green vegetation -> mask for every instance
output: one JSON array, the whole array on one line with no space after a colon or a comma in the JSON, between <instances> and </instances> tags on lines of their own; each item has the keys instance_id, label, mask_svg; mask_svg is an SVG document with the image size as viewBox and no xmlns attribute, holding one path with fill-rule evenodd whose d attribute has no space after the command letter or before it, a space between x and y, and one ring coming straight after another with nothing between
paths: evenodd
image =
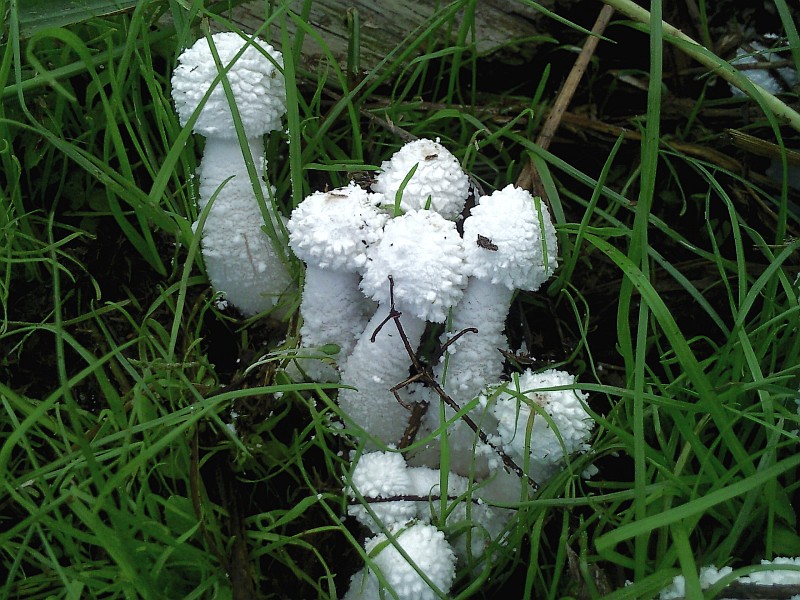
<instances>
[{"instance_id":1,"label":"green vegetation","mask_svg":"<svg viewBox=\"0 0 800 600\"><path fill-rule=\"evenodd\" d=\"M571 15L549 19L552 35L536 39L536 62L511 69L477 53L472 16L476 1L460 0L443 7L372 70L361 74L355 50L345 71L330 56L309 72L300 58L301 37L289 38L290 21L325 50L324 36L283 2L264 3L262 35L283 49L289 102L288 134L271 136L267 149L278 205L285 214L307 194L373 169L403 143L398 131L442 140L487 191L505 186L531 160L542 180L560 234L560 270L543 290L516 298L508 332L513 348L525 344L536 367L555 366L577 374L597 424L593 453L581 456L524 504L493 564L461 576L454 597L467 598L521 583L527 598L648 598L683 572L690 597L701 597L697 568L707 564L745 566L767 557L800 555L800 474L798 398L800 343L798 191L762 175L769 161L730 144L726 128L751 135L786 174L800 135L783 121L772 98L731 98L724 83L687 59L662 19L678 24L653 1L651 27L623 16L606 31L572 106L591 109L591 118L570 111L550 151L533 144L549 105L586 34ZM215 305L192 228L197 216L193 178L203 140L180 127L171 105L169 78L178 53L208 28L231 29L229 1L211 5L181 0L96 3L96 16L51 8L58 3L0 0L3 23L0 51L0 570L0 598L335 598L347 589L350 575L363 564L362 532L342 516L348 451L359 444L335 427L335 386L291 383L280 368L297 341L297 317L240 319ZM737 3L700 2L695 40L714 40ZM800 41L785 0L774 0L774 25L789 42L789 63L800 68ZM798 103L797 87L781 96L788 106ZM580 475L592 463L600 470L589 480ZM600 3L580 5L593 14Z\"/></svg>"}]
</instances>

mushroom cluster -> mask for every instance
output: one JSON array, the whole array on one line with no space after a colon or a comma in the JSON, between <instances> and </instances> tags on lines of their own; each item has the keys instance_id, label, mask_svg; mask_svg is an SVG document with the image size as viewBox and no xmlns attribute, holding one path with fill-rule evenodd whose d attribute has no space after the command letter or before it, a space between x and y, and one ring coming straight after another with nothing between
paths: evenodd
<instances>
[{"instance_id":1,"label":"mushroom cluster","mask_svg":"<svg viewBox=\"0 0 800 600\"><path fill-rule=\"evenodd\" d=\"M353 578L348 598L378 598L382 587L389 584L399 598L427 597L433 588L446 594L452 581L453 559L470 566L492 542L499 543L513 511L489 507L489 503L515 503L524 495L519 475L503 468L508 460L525 466L525 479L541 483L558 471L571 454L586 451L593 424L573 377L561 371L526 372L503 384L506 318L516 290L536 291L553 273L557 265L557 239L547 205L515 185L481 196L463 218L471 184L455 157L437 140L412 141L384 163L369 191L354 185L311 195L295 209L288 223L291 249L308 265L301 309L303 321L300 369L311 379L342 382L337 399L347 424L368 435L365 452L356 456L345 490L351 498L349 512L375 535L366 541L367 567ZM440 342L447 351L431 371L449 403L428 387L410 384L414 358L431 324L445 324ZM440 470L441 439L447 439L447 470ZM394 445L408 443L416 426L419 441L398 452ZM424 537L429 549L419 553L415 544ZM417 565L411 570L405 555ZM415 412L415 404L429 410Z\"/></svg>"},{"instance_id":2,"label":"mushroom cluster","mask_svg":"<svg viewBox=\"0 0 800 600\"><path fill-rule=\"evenodd\" d=\"M408 425L409 413L391 389L409 376L409 350L416 351L428 323L444 323L451 308L461 300L466 284L464 244L453 219L463 210L470 182L453 155L438 141L420 139L407 145L383 165L371 192L364 191L353 184L324 193L312 194L294 210L288 223L290 247L308 266L301 307L303 352L299 368L313 379L328 381L341 377L342 388L337 399L348 420L374 437L378 445L398 442ZM402 314L403 336L387 317L393 310ZM333 344L337 352L323 354L319 349ZM325 290L314 283L325 277ZM316 356L326 367L312 365ZM329 368L330 360L336 362L337 370Z\"/></svg>"},{"instance_id":3,"label":"mushroom cluster","mask_svg":"<svg viewBox=\"0 0 800 600\"><path fill-rule=\"evenodd\" d=\"M520 476L538 483L553 475L571 454L587 450L592 422L572 376L562 372L524 373L503 384L506 317L516 290L536 291L557 267L557 239L547 205L515 185L479 197L467 212L468 196L480 196L455 157L437 140L412 141L383 163L370 190L354 184L308 195L285 220L272 205L263 136L280 127L286 101L281 53L261 40L227 32L201 39L181 55L172 79L173 97L181 124L206 137L205 153L199 168L203 259L213 287L248 316L271 310L292 283L280 235L288 231L288 247L306 266L301 307L300 345L292 374L309 380L341 383L337 399L347 425L367 435L366 447L356 454L344 488L351 501L348 512L372 532L365 543L366 567L353 577L346 599L378 599L388 587L397 598L436 598L448 593L455 579L456 563L469 567L488 555L491 543L501 543L512 512L495 504L514 504L524 495ZM438 326L443 354L430 369L438 390L410 383L421 343L436 344L427 333ZM525 473L505 469L514 460L526 467Z\"/></svg>"}]
</instances>

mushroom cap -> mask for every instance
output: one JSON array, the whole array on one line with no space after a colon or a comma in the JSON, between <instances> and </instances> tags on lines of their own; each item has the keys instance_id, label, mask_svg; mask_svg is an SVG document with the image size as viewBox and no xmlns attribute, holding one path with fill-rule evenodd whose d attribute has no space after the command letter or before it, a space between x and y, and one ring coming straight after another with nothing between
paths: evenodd
<instances>
[{"instance_id":1,"label":"mushroom cap","mask_svg":"<svg viewBox=\"0 0 800 600\"><path fill-rule=\"evenodd\" d=\"M328 192L316 192L309 196L294 209L288 224L290 245L296 256L305 262L326 269L356 272L367 263L367 247L381 239L388 216L377 208L384 196L369 193L352 182L349 186Z\"/></svg>"},{"instance_id":2,"label":"mushroom cap","mask_svg":"<svg viewBox=\"0 0 800 600\"><path fill-rule=\"evenodd\" d=\"M750 68L741 70L740 73L752 82L760 86L774 95L784 91L784 84L787 89L794 87L798 82L798 71L790 66L778 68ZM783 56L773 48L769 48L757 41L751 41L746 45L736 49L736 56L731 62L738 70L744 65L754 65L760 63L767 63L780 62ZM729 85L732 95L742 97L746 93L733 85Z\"/></svg>"},{"instance_id":3,"label":"mushroom cap","mask_svg":"<svg viewBox=\"0 0 800 600\"><path fill-rule=\"evenodd\" d=\"M282 54L271 46L258 38L247 40L234 32L215 33L212 38L223 67L227 66L247 44L245 49L226 73L247 137L256 137L280 128L281 118L286 111L286 99L285 82L282 70ZM207 38L200 38L180 55L172 77L172 95L181 124L186 124L219 74ZM194 126L194 132L210 137L236 138L232 113L222 85L219 81L208 97ZM273 60L268 59L262 51L269 55Z\"/></svg>"},{"instance_id":4,"label":"mushroom cap","mask_svg":"<svg viewBox=\"0 0 800 600\"><path fill-rule=\"evenodd\" d=\"M412 494L411 486L412 482L405 460L399 452L374 452L361 455L352 475L351 484L347 490L348 495L353 496L353 488L366 498L387 498ZM416 516L417 508L416 502L398 500L390 502L373 502L369 506L385 527L396 524L404 524ZM347 512L375 533L381 531L363 505L350 505Z\"/></svg>"},{"instance_id":5,"label":"mushroom cap","mask_svg":"<svg viewBox=\"0 0 800 600\"><path fill-rule=\"evenodd\" d=\"M440 470L423 467L408 467L409 475L411 479L411 493L424 498L433 497L433 499L418 502L417 520L427 522L436 522L441 526L446 522L448 532L447 537L459 561L467 564L470 557L474 559L481 557L490 543L499 539L508 521L516 511L491 507L480 499L485 488L470 490L471 484L470 479L452 472L448 473L448 497L453 498L462 497L457 501L449 501L444 514L438 497L441 493L440 478ZM510 502L516 501L520 498L518 493Z\"/></svg>"},{"instance_id":6,"label":"mushroom cap","mask_svg":"<svg viewBox=\"0 0 800 600\"><path fill-rule=\"evenodd\" d=\"M560 462L566 454L588 450L588 442L594 423L582 404L588 395L572 389L538 392L543 388L573 385L575 381L574 376L564 371L551 369L538 373L527 370L503 386L491 409L498 422L498 433L506 451L517 457L523 457L527 444L533 466L546 467ZM556 427L563 443L564 448L547 421L539 415L533 414L529 402L534 402L549 415ZM534 420L530 438L526 440L528 421L532 416ZM528 399L523 400L521 395Z\"/></svg>"},{"instance_id":7,"label":"mushroom cap","mask_svg":"<svg viewBox=\"0 0 800 600\"><path fill-rule=\"evenodd\" d=\"M796 570L782 569L769 569L771 570L753 571L749 575L738 578L740 582L758 585L800 585L800 571ZM800 557L777 557L772 560L762 559L759 565L764 566L772 565L781 566L800 567Z\"/></svg>"},{"instance_id":8,"label":"mushroom cap","mask_svg":"<svg viewBox=\"0 0 800 600\"><path fill-rule=\"evenodd\" d=\"M456 558L450 545L441 531L429 524L416 523L405 529L396 526L392 529L395 539L422 572L444 593L449 592L455 577L455 568ZM440 597L422 578L417 571L400 553L384 534L372 538L365 543L365 550L373 555L372 560L373 564L380 569L387 582L400 599L427 600L436 600Z\"/></svg>"},{"instance_id":9,"label":"mushroom cap","mask_svg":"<svg viewBox=\"0 0 800 600\"><path fill-rule=\"evenodd\" d=\"M557 239L547 206L524 189L509 185L487 196L482 196L464 223L464 238L467 275L488 280L493 284L503 285L511 289L535 290L550 277L557 265Z\"/></svg>"},{"instance_id":10,"label":"mushroom cap","mask_svg":"<svg viewBox=\"0 0 800 600\"><path fill-rule=\"evenodd\" d=\"M406 144L387 161L383 161L380 172L377 177L372 189L385 195L387 203L394 204L395 197L403 182L413 167L417 166L415 173L404 188L400 207L405 212L426 208L429 196L431 200L430 208L448 219L453 219L460 214L464 207L468 195L469 179L460 166L457 159L440 142L427 139L419 139Z\"/></svg>"},{"instance_id":11,"label":"mushroom cap","mask_svg":"<svg viewBox=\"0 0 800 600\"><path fill-rule=\"evenodd\" d=\"M398 310L407 310L420 319L436 322L445 322L447 311L461 299L465 282L463 271L463 244L454 224L435 212L426 210L414 210L387 222L382 239L368 249L368 260L364 270L361 287L365 294L382 304L388 305L390 297L389 274L394 278L394 299Z\"/></svg>"}]
</instances>

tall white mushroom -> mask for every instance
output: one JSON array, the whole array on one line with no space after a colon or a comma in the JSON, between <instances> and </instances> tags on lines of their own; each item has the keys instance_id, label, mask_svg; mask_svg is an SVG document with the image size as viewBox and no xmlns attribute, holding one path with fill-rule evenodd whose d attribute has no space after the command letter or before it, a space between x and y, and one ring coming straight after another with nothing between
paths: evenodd
<instances>
[{"instance_id":1,"label":"tall white mushroom","mask_svg":"<svg viewBox=\"0 0 800 600\"><path fill-rule=\"evenodd\" d=\"M367 248L381 239L388 215L377 208L384 196L369 193L352 183L348 186L328 192L317 192L306 198L293 212L287 225L291 249L307 266L300 310L303 320L301 335L303 346L312 350L331 343L340 347L337 356L340 360L350 354L358 337L375 309L375 305L362 294L359 288L360 270L367 264ZM318 360L303 360L302 367L314 380L337 380L337 372Z\"/></svg>"},{"instance_id":2,"label":"tall white mushroom","mask_svg":"<svg viewBox=\"0 0 800 600\"><path fill-rule=\"evenodd\" d=\"M510 185L487 196L482 196L464 223L465 273L470 277L462 299L453 310L451 331L455 333L470 327L478 328L478 333L466 333L449 345L445 360L437 367L436 373L446 392L462 407L476 398L487 385L499 381L504 363L497 349L506 347L505 323L515 289L535 291L553 272L557 264L557 239L547 206L524 189ZM458 473L467 474L474 468L472 449L476 443L475 432L460 420L450 430L451 461L450 468ZM430 407L423 430L432 431L440 426L439 411ZM471 415L479 424L486 419L478 407ZM484 476L487 468L485 461L479 466L477 475ZM425 462L435 460L430 451L423 454ZM452 419L454 412L446 407L447 418Z\"/></svg>"},{"instance_id":3,"label":"tall white mushroom","mask_svg":"<svg viewBox=\"0 0 800 600\"><path fill-rule=\"evenodd\" d=\"M444 322L449 309L461 298L465 278L463 274L463 245L454 224L435 212L424 210L413 210L386 223L382 240L368 249L368 259L361 284L364 293L379 303L378 310L367 325L342 369L342 383L356 389L341 389L338 400L344 412L364 430L386 443L395 443L400 440L409 420L409 412L399 403L390 390L408 377L409 356L394 322L388 322L378 329L390 312L390 277L392 278L395 308L402 313L400 320L412 349L417 350L427 321Z\"/></svg>"},{"instance_id":4,"label":"tall white mushroom","mask_svg":"<svg viewBox=\"0 0 800 600\"><path fill-rule=\"evenodd\" d=\"M233 116L208 39L202 38L180 55L172 79L172 95L181 124L186 126L196 111L200 111L193 130L206 137L205 153L200 165L199 209L203 210L217 192L202 233L203 257L212 286L245 314L252 315L273 308L292 282L284 263L264 229L265 222L256 197L255 184L269 205L270 191L265 182L264 135L280 127L285 108L285 83L281 71L282 55L262 40L244 38L235 33L217 33L212 36L213 44L233 93L233 98L244 128L249 156L255 166L256 181L251 181L235 128ZM279 218L270 211L268 229L281 229ZM205 104L201 102L213 84Z\"/></svg>"}]
</instances>

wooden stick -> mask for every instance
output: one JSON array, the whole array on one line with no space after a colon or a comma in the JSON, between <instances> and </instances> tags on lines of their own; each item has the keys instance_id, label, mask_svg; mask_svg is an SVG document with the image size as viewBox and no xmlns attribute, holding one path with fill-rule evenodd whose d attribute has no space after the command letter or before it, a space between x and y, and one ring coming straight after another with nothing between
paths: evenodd
<instances>
[{"instance_id":1,"label":"wooden stick","mask_svg":"<svg viewBox=\"0 0 800 600\"><path fill-rule=\"evenodd\" d=\"M601 37L614 13L614 9L608 5L604 5L592 29L592 35L587 38L554 104L549 113L535 142L538 146L545 150L549 147L554 135L560 124L563 115L570 103ZM527 161L517 180L516 185L530 191L535 195L546 198L541 180L533 165L532 161Z\"/></svg>"}]
</instances>

